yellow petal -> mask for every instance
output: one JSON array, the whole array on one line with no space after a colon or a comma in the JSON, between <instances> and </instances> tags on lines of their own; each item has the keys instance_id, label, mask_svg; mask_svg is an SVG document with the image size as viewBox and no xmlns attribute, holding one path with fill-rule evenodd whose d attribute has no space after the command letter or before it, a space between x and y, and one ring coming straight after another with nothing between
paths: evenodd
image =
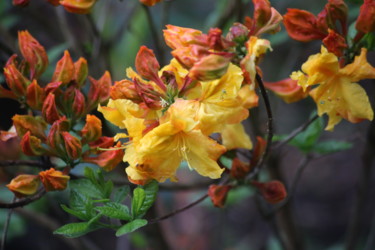
<instances>
[{"instance_id":1,"label":"yellow petal","mask_svg":"<svg viewBox=\"0 0 375 250\"><path fill-rule=\"evenodd\" d=\"M253 146L250 138L246 132L242 124L240 123L236 123L238 124L228 124L224 126L221 132L222 139L223 141L223 145L228 149L226 150L230 150L238 148L252 149Z\"/></svg>"},{"instance_id":2,"label":"yellow petal","mask_svg":"<svg viewBox=\"0 0 375 250\"><path fill-rule=\"evenodd\" d=\"M374 79L375 77L375 68L370 65L367 61L366 57L367 51L365 48L362 48L360 56L356 56L354 62L346 66L342 69L341 68L340 73L349 77L352 83L353 82L357 82L363 79Z\"/></svg>"},{"instance_id":3,"label":"yellow petal","mask_svg":"<svg viewBox=\"0 0 375 250\"><path fill-rule=\"evenodd\" d=\"M114 101L111 98L106 106L100 106L99 104L98 111L101 112L104 116L104 118L120 128L124 128L123 120L125 119L125 115L124 117L115 107Z\"/></svg>"}]
</instances>

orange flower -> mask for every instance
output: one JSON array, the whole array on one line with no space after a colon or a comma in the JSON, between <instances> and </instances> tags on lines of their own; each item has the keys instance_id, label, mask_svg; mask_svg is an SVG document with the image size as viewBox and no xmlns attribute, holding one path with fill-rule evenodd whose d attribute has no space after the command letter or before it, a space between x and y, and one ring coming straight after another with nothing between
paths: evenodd
<instances>
[{"instance_id":1,"label":"orange flower","mask_svg":"<svg viewBox=\"0 0 375 250\"><path fill-rule=\"evenodd\" d=\"M73 78L75 73L74 64L70 55L68 51L66 50L65 49L63 57L57 62L56 66L55 71L52 78L52 82L62 82L62 84L68 84Z\"/></svg>"},{"instance_id":2,"label":"orange flower","mask_svg":"<svg viewBox=\"0 0 375 250\"><path fill-rule=\"evenodd\" d=\"M41 143L42 143L40 139L30 134L30 131L26 131L28 132L23 136L21 141L20 143L23 153L30 156L39 156L44 154L48 151L44 148L43 147Z\"/></svg>"},{"instance_id":3,"label":"orange flower","mask_svg":"<svg viewBox=\"0 0 375 250\"><path fill-rule=\"evenodd\" d=\"M296 102L307 97L308 95L308 91L304 92L302 87L298 85L298 81L290 79L291 78L287 78L276 82L264 82L265 87L270 90L272 91L287 103L291 103Z\"/></svg>"},{"instance_id":4,"label":"orange flower","mask_svg":"<svg viewBox=\"0 0 375 250\"><path fill-rule=\"evenodd\" d=\"M60 116L58 111L57 108L55 100L55 96L53 93L49 93L45 100L43 104L42 111L43 118L50 124L59 119L60 119Z\"/></svg>"},{"instance_id":5,"label":"orange flower","mask_svg":"<svg viewBox=\"0 0 375 250\"><path fill-rule=\"evenodd\" d=\"M61 132L65 146L65 150L67 154L70 159L78 159L81 155L82 150L82 146L80 140L77 138L73 136L68 132Z\"/></svg>"},{"instance_id":6,"label":"orange flower","mask_svg":"<svg viewBox=\"0 0 375 250\"><path fill-rule=\"evenodd\" d=\"M73 80L75 80L78 86L79 87L80 87L84 84L88 74L88 67L86 59L85 59L81 57L74 63L74 66L75 70Z\"/></svg>"},{"instance_id":7,"label":"orange flower","mask_svg":"<svg viewBox=\"0 0 375 250\"><path fill-rule=\"evenodd\" d=\"M39 177L43 185L47 192L51 191L64 190L67 186L67 184L70 178L70 176L62 174L64 173L53 168L50 169L45 171L43 171L39 173Z\"/></svg>"},{"instance_id":8,"label":"orange flower","mask_svg":"<svg viewBox=\"0 0 375 250\"><path fill-rule=\"evenodd\" d=\"M100 119L99 119L94 115L89 115L89 113L86 117L86 123L81 132L82 137L86 139L87 142L90 142L95 141L101 137L102 133L102 124Z\"/></svg>"},{"instance_id":9,"label":"orange flower","mask_svg":"<svg viewBox=\"0 0 375 250\"><path fill-rule=\"evenodd\" d=\"M8 189L14 193L17 198L23 198L21 197L32 195L36 193L40 184L40 183L39 179L37 175L32 175L22 174L24 175L19 175L15 178L7 185Z\"/></svg>"},{"instance_id":10,"label":"orange flower","mask_svg":"<svg viewBox=\"0 0 375 250\"><path fill-rule=\"evenodd\" d=\"M36 80L32 80L34 81L27 87L26 100L27 103L32 109L41 110L42 108L45 97L45 93L44 89L39 86Z\"/></svg>"},{"instance_id":11,"label":"orange flower","mask_svg":"<svg viewBox=\"0 0 375 250\"><path fill-rule=\"evenodd\" d=\"M124 151L121 149L116 150L116 148L111 148L107 151L101 152L101 153L94 157L85 157L84 156L83 161L95 164L99 166L105 170L106 171L112 171L122 160L124 155ZM120 146L119 143L118 146Z\"/></svg>"},{"instance_id":12,"label":"orange flower","mask_svg":"<svg viewBox=\"0 0 375 250\"><path fill-rule=\"evenodd\" d=\"M30 131L32 135L33 135L39 138L44 139L46 138L45 131L47 128L47 124L40 116L32 117L34 116L24 115L16 115L12 118L13 122L14 127L15 126L18 136L21 137L27 132Z\"/></svg>"}]
</instances>

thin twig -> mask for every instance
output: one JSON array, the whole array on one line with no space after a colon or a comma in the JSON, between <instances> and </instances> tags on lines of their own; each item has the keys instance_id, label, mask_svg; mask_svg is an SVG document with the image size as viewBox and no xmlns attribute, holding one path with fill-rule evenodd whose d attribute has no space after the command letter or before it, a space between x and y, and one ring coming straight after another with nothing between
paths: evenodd
<instances>
[{"instance_id":1,"label":"thin twig","mask_svg":"<svg viewBox=\"0 0 375 250\"><path fill-rule=\"evenodd\" d=\"M6 220L4 226L2 238L1 244L1 248L0 249L3 250L5 249L5 246L7 235L9 228L11 218L13 211L13 209L9 209ZM17 199L15 198L14 197L13 202Z\"/></svg>"},{"instance_id":2,"label":"thin twig","mask_svg":"<svg viewBox=\"0 0 375 250\"><path fill-rule=\"evenodd\" d=\"M175 215L185 211L186 210L200 203L205 200L208 196L208 194L206 194L204 195L192 203L186 206L176 210L170 213L160 217L150 220L148 224L153 224L169 218L174 216Z\"/></svg>"},{"instance_id":3,"label":"thin twig","mask_svg":"<svg viewBox=\"0 0 375 250\"><path fill-rule=\"evenodd\" d=\"M0 202L0 208L8 208L8 209L12 208L21 207L31 203L41 198L46 194L46 190L43 188L36 193L38 194L33 195L33 196L21 199L15 202L9 203L4 203Z\"/></svg>"},{"instance_id":4,"label":"thin twig","mask_svg":"<svg viewBox=\"0 0 375 250\"><path fill-rule=\"evenodd\" d=\"M276 149L286 144L290 141L300 133L307 129L318 117L320 116L316 115L313 117L305 123L293 131L283 140L275 143L272 149Z\"/></svg>"},{"instance_id":5,"label":"thin twig","mask_svg":"<svg viewBox=\"0 0 375 250\"><path fill-rule=\"evenodd\" d=\"M258 174L262 167L265 161L269 154L271 148L273 133L273 118L271 106L269 98L265 88L262 80L259 74L256 74L256 80L260 89L261 94L265 105L268 119L267 124L267 142L265 150L262 156L255 167L253 168L252 172L248 175L246 179L249 180L253 178Z\"/></svg>"},{"instance_id":6,"label":"thin twig","mask_svg":"<svg viewBox=\"0 0 375 250\"><path fill-rule=\"evenodd\" d=\"M14 166L18 166L22 165L26 166L39 167L43 168L48 167L53 167L53 165L46 166L46 164L42 162L38 161L28 160L2 160L4 161L0 161L0 167Z\"/></svg>"},{"instance_id":7,"label":"thin twig","mask_svg":"<svg viewBox=\"0 0 375 250\"><path fill-rule=\"evenodd\" d=\"M156 55L161 65L164 65L165 63L164 53L162 48L161 41L159 35L155 26L155 23L152 17L150 10L148 6L142 4L142 6L146 14L151 33L154 43Z\"/></svg>"}]
</instances>

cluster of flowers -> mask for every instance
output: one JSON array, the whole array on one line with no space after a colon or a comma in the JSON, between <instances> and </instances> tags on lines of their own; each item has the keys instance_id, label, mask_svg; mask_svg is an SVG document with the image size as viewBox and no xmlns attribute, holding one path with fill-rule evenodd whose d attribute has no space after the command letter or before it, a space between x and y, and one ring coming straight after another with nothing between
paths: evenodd
<instances>
[{"instance_id":1,"label":"cluster of flowers","mask_svg":"<svg viewBox=\"0 0 375 250\"><path fill-rule=\"evenodd\" d=\"M99 151L96 148L112 148L114 141L112 137L102 136L102 127L101 120L95 116L88 114L100 104L107 101L109 97L109 89L112 84L110 75L107 71L99 80L89 77L90 85L87 96L82 92L88 73L88 67L85 58L80 58L74 63L67 50L58 62L50 82L43 87L38 82L39 78L48 66L48 59L45 49L26 31L20 31L19 36L19 46L23 59L18 61L17 55L11 56L4 69L4 73L8 89L0 87L0 97L14 99L18 101L29 111L29 115L16 115L12 118L16 133L12 132L1 131L1 140L8 140L15 136L21 138L20 145L24 154L30 156L46 156L57 157L66 163L63 172L52 168L37 175L21 175L12 180L8 186L18 197L35 193L41 181L47 191L59 190L64 189L69 178L68 174L70 169L80 162L90 162L98 165L106 170L112 170L121 160L123 156L122 150Z\"/></svg>"}]
</instances>

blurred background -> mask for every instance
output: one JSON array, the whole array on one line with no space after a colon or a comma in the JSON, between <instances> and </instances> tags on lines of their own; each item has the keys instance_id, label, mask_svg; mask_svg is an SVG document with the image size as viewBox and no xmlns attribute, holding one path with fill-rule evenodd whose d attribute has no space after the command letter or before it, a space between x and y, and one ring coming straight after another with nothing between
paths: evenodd
<instances>
[{"instance_id":1,"label":"blurred background","mask_svg":"<svg viewBox=\"0 0 375 250\"><path fill-rule=\"evenodd\" d=\"M23 208L15 208L11 221L6 249L99 249L234 249L238 250L321 249L335 250L344 249L375 249L375 189L374 182L375 178L373 158L375 154L375 124L367 121L355 124L344 121L335 127L335 132L322 132L319 142L330 141L333 145L345 142L352 144L349 149L330 154L307 156L295 147L287 145L275 149L260 176L260 180L279 179L288 187L295 185L295 192L287 205L276 211L273 206L266 204L251 187L236 188L230 192L226 206L221 209L213 207L209 200L158 224L146 227L129 235L117 238L111 230L100 230L77 239L67 239L51 234L55 229L72 220L58 205L67 202L68 192L50 193L40 200ZM13 53L18 53L17 30L27 30L47 49L50 65L42 77L46 84L52 76L56 62L67 48L75 60L82 56L88 60L90 75L97 79L108 69L114 81L125 79L125 68L133 66L135 55L142 44L154 49L161 65L167 64L171 57L170 51L162 40L162 29L168 24L197 29L207 32L210 27L221 27L226 32L232 23L253 14L253 4L246 0L166 0L147 10L136 0L99 0L90 15L79 15L68 13L61 7L54 7L45 0L31 0L29 5L23 8L14 7L10 0L2 0L0 4L0 66L4 67L7 60ZM291 72L299 69L308 56L320 52L320 41L303 43L291 40L283 27L279 33L265 37L271 41L273 51L267 54L260 65L265 81L276 81L288 77ZM186 167L179 170L179 184L162 183L156 204L147 216L153 218L163 215L192 202L206 192L211 181L199 176ZM315 103L309 98L289 105L270 93L274 116L275 134L280 135L288 134L308 120L315 108ZM310 1L298 0L271 0L271 5L283 15L287 8L299 8L318 14L327 2L323 0ZM251 110L249 119L244 122L254 142L257 135L263 136L266 131L266 113L261 99L259 107ZM17 103L6 99L0 99L0 130L10 129L12 115L26 113ZM18 173L30 172L30 168L0 167L0 201L10 202L13 195L4 186ZM0 160L19 157L18 141L0 142ZM359 12L360 1L348 1L350 24L354 21ZM127 180L122 165L108 175L120 184ZM374 106L375 81L370 80L361 82ZM0 235L7 216L7 210L0 208ZM117 131L107 123L104 127L107 135L114 135ZM375 66L374 52L368 54L368 61ZM355 248L348 248L350 241L356 242ZM4 85L4 77L0 72L0 83ZM155 41L154 31L158 34L159 40ZM156 43L160 43L161 50L157 51Z\"/></svg>"}]
</instances>

